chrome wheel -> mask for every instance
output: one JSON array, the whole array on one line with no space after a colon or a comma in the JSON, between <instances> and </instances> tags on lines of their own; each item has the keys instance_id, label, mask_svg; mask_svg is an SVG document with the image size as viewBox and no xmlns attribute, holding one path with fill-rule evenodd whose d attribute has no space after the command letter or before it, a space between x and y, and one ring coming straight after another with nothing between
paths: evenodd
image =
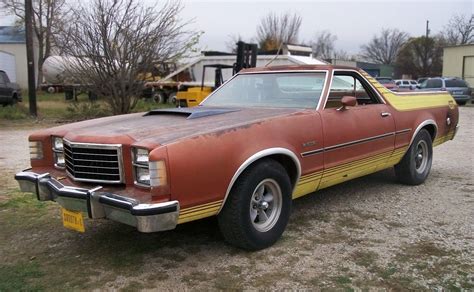
<instances>
[{"instance_id":1,"label":"chrome wheel","mask_svg":"<svg viewBox=\"0 0 474 292\"><path fill-rule=\"evenodd\" d=\"M415 155L415 168L418 173L423 173L425 170L427 166L429 157L428 146L425 140L420 140L417 145Z\"/></svg>"},{"instance_id":2,"label":"chrome wheel","mask_svg":"<svg viewBox=\"0 0 474 292\"><path fill-rule=\"evenodd\" d=\"M261 232L265 232L271 229L277 222L281 212L282 206L282 193L280 187L276 181L272 179L265 179L258 184L253 193L250 204L250 219L255 229Z\"/></svg>"}]
</instances>

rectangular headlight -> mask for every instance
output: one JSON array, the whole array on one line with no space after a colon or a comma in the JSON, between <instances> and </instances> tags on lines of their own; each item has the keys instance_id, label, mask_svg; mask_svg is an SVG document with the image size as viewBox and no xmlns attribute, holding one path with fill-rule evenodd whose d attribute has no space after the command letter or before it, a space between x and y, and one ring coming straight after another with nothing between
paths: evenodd
<instances>
[{"instance_id":1,"label":"rectangular headlight","mask_svg":"<svg viewBox=\"0 0 474 292\"><path fill-rule=\"evenodd\" d=\"M41 159L45 156L43 154L43 150L42 143L39 141L31 141L29 142L30 158L33 159Z\"/></svg>"},{"instance_id":2,"label":"rectangular headlight","mask_svg":"<svg viewBox=\"0 0 474 292\"><path fill-rule=\"evenodd\" d=\"M148 168L138 167L136 169L136 182L142 184L146 185L150 185L150 173Z\"/></svg>"},{"instance_id":3,"label":"rectangular headlight","mask_svg":"<svg viewBox=\"0 0 474 292\"><path fill-rule=\"evenodd\" d=\"M53 135L52 140L53 150L63 151L63 139L60 137L54 137Z\"/></svg>"},{"instance_id":4,"label":"rectangular headlight","mask_svg":"<svg viewBox=\"0 0 474 292\"><path fill-rule=\"evenodd\" d=\"M57 168L64 169L65 165L64 152L64 148L63 139L60 137L52 136L52 148L55 165Z\"/></svg>"},{"instance_id":5,"label":"rectangular headlight","mask_svg":"<svg viewBox=\"0 0 474 292\"><path fill-rule=\"evenodd\" d=\"M132 159L133 169L135 184L145 186L150 186L149 162L149 150L142 148L132 148Z\"/></svg>"}]
</instances>

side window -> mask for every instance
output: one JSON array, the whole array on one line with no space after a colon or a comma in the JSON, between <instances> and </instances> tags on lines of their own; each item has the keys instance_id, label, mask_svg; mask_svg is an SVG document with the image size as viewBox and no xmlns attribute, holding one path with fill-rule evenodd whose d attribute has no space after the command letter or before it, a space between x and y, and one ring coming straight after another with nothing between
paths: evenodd
<instances>
[{"instance_id":1,"label":"side window","mask_svg":"<svg viewBox=\"0 0 474 292\"><path fill-rule=\"evenodd\" d=\"M3 79L3 81L5 84L10 82L10 81L7 74L4 72L0 72L0 74Z\"/></svg>"},{"instance_id":2,"label":"side window","mask_svg":"<svg viewBox=\"0 0 474 292\"><path fill-rule=\"evenodd\" d=\"M325 109L332 108L338 108L342 106L341 100L343 96L355 96L359 105L375 104L380 103L376 97L374 92L370 88L363 80L358 77L356 73L341 73L335 72L332 81L327 101L326 102Z\"/></svg>"},{"instance_id":3,"label":"side window","mask_svg":"<svg viewBox=\"0 0 474 292\"><path fill-rule=\"evenodd\" d=\"M4 74L6 73L0 72L0 85L2 86L6 86L6 80L4 78Z\"/></svg>"},{"instance_id":4,"label":"side window","mask_svg":"<svg viewBox=\"0 0 474 292\"><path fill-rule=\"evenodd\" d=\"M429 79L426 83L425 89L426 88L441 88L442 86L442 80L438 79Z\"/></svg>"}]
</instances>

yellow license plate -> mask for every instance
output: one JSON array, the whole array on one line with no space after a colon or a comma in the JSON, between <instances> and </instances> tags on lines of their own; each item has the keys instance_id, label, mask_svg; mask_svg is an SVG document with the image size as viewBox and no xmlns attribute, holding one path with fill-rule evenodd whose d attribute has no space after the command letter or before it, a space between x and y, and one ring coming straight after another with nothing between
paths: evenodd
<instances>
[{"instance_id":1,"label":"yellow license plate","mask_svg":"<svg viewBox=\"0 0 474 292\"><path fill-rule=\"evenodd\" d=\"M72 211L62 208L61 209L62 213L63 225L64 227L80 232L85 232L85 229L83 217L81 212Z\"/></svg>"}]
</instances>

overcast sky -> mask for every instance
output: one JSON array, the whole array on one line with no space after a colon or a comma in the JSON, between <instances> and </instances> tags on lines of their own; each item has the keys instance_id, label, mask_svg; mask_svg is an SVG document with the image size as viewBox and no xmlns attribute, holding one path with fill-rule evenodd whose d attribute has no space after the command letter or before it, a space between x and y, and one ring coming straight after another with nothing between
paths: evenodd
<instances>
[{"instance_id":1,"label":"overcast sky","mask_svg":"<svg viewBox=\"0 0 474 292\"><path fill-rule=\"evenodd\" d=\"M240 35L246 40L252 40L256 34L256 28L261 18L271 11L278 14L286 12L295 12L302 16L303 20L299 37L300 42L309 42L318 31L328 30L337 36L336 47L351 53L357 53L361 45L369 41L372 36L383 28L397 28L407 32L413 36L423 35L425 31L426 20L430 20L430 29L433 34L437 34L454 14L474 14L474 0L460 1L388 1L384 0L374 1L308 1L298 1L246 0L236 1L214 0L210 1L194 0L183 0L184 8L181 14L182 18L187 20L194 19L189 28L203 32L200 43L200 48L204 50L226 50L226 44L229 40L229 35ZM7 25L12 23L12 17L0 16L0 25ZM150 6L157 1L151 0L145 0Z\"/></svg>"},{"instance_id":2,"label":"overcast sky","mask_svg":"<svg viewBox=\"0 0 474 292\"><path fill-rule=\"evenodd\" d=\"M205 32L201 39L201 48L212 50L225 50L229 34L239 34L245 39L254 37L259 20L269 12L282 13L287 11L299 13L303 19L299 37L300 42L311 40L317 31L328 30L337 35L336 47L352 53L357 53L361 45L367 42L372 36L383 28L397 28L407 32L413 36L422 35L425 31L426 20L430 20L430 28L433 33L439 32L453 14L469 14L474 13L474 1L470 0L461 2L451 1L331 1L272 1L268 0L238 1L218 1L184 0L185 8L181 15L187 19L194 18L193 27Z\"/></svg>"}]
</instances>

